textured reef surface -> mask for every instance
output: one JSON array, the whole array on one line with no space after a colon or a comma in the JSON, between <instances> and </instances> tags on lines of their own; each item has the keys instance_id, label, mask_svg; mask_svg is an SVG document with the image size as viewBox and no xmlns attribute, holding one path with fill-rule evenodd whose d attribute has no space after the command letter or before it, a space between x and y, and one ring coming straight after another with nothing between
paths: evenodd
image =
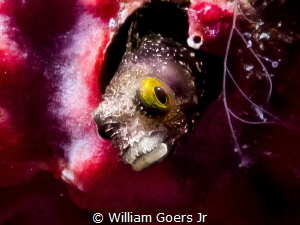
<instances>
[{"instance_id":1,"label":"textured reef surface","mask_svg":"<svg viewBox=\"0 0 300 225\"><path fill-rule=\"evenodd\" d=\"M178 15L179 19L160 21L152 18L154 23L168 23L178 39L184 41L187 48L205 52L204 66L215 69L216 75L222 77L222 92L202 113L200 121L185 143L159 163L138 172L123 162L119 152L110 141L101 138L92 114L102 100L102 84L108 82L102 73L108 68L118 68L114 61L110 64L106 59L109 47L130 15L145 4L160 5L161 1L123 0L51 0L47 1L25 0L0 0L0 224L6 225L25 224L92 224L92 213L133 212L137 214L155 214L161 212L168 214L192 214L203 213L207 215L206 223L228 225L299 224L300 197L299 193L300 183L300 73L300 1L194 0L190 2L182 0L166 1L183 11L185 16ZM185 33L176 34L180 21L186 21L188 27ZM168 8L162 8L166 18L174 18Z\"/></svg>"}]
</instances>

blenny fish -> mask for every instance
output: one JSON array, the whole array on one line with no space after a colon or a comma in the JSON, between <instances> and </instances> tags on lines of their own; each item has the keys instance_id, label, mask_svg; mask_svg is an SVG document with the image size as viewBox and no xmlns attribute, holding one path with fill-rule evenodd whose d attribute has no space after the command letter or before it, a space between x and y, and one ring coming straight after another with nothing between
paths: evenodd
<instances>
[{"instance_id":1,"label":"blenny fish","mask_svg":"<svg viewBox=\"0 0 300 225\"><path fill-rule=\"evenodd\" d=\"M205 54L175 41L172 35L160 34L150 29L142 37L139 26L145 31L144 22L141 26L137 18L142 18L145 11L152 10L150 4L137 13L130 25L126 50L115 74L106 88L102 101L94 113L94 119L97 124L99 133L102 138L112 140L113 145L119 149L124 162L131 165L133 170L140 171L156 162L159 162L180 145L193 130L199 119L202 112L221 92L221 74L212 74L207 71L203 62ZM150 14L159 17L159 13L154 14Z\"/></svg>"}]
</instances>

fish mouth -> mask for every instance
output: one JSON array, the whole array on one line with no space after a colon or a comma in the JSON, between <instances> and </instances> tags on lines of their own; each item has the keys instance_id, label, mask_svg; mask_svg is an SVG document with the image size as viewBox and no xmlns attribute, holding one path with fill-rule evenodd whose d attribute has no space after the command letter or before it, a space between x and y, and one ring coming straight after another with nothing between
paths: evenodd
<instances>
[{"instance_id":1,"label":"fish mouth","mask_svg":"<svg viewBox=\"0 0 300 225\"><path fill-rule=\"evenodd\" d=\"M140 171L150 166L155 163L161 162L169 153L172 146L173 146L174 138L167 138L161 133L157 133L159 134L152 135L148 137L143 137L139 142L135 142L132 146L128 147L127 150L123 155L123 162L127 164L131 164L133 170Z\"/></svg>"},{"instance_id":2,"label":"fish mouth","mask_svg":"<svg viewBox=\"0 0 300 225\"><path fill-rule=\"evenodd\" d=\"M150 166L155 163L162 161L168 154L174 145L175 141L178 137L174 134L170 136L170 131L166 129L161 129L158 131L154 131L150 132L149 136L145 136L141 137L132 143L125 143L128 147L123 147L124 143L120 130L120 124L116 122L106 122L99 119L99 116L95 115L94 118L96 122L98 128L98 132L101 137L105 139L112 140L113 145L120 149L122 157L124 163L131 165L133 170L140 171Z\"/></svg>"},{"instance_id":3,"label":"fish mouth","mask_svg":"<svg viewBox=\"0 0 300 225\"><path fill-rule=\"evenodd\" d=\"M166 144L165 143L161 143L157 146L151 151L150 152L140 156L134 161L132 165L132 169L136 171L140 171L148 167L153 164L161 161L166 157L168 153L168 149Z\"/></svg>"}]
</instances>

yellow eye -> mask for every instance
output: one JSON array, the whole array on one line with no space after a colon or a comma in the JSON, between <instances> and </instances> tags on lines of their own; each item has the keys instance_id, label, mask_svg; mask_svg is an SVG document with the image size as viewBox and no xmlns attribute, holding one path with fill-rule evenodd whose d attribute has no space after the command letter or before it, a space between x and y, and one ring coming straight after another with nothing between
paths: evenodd
<instances>
[{"instance_id":1,"label":"yellow eye","mask_svg":"<svg viewBox=\"0 0 300 225\"><path fill-rule=\"evenodd\" d=\"M140 96L143 101L146 105L156 109L167 110L169 110L171 105L171 99L168 93L167 92L168 89L166 85L157 79L152 77L144 78L141 82L140 92Z\"/></svg>"}]
</instances>

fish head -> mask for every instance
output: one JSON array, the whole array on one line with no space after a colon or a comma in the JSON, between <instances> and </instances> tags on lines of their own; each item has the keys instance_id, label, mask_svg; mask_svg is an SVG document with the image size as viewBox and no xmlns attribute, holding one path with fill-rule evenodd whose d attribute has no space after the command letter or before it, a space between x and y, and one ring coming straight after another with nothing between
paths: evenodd
<instances>
[{"instance_id":1,"label":"fish head","mask_svg":"<svg viewBox=\"0 0 300 225\"><path fill-rule=\"evenodd\" d=\"M139 171L155 163L160 161L177 146L180 141L192 131L195 125L199 112L197 111L199 90L197 89L194 76L188 65L180 59L179 55L186 54L191 54L184 47L173 46L165 42L161 36L144 38L138 50L126 53L121 63L117 72L107 87L103 96L103 100L94 113L94 119L97 124L100 136L106 139L110 139L115 147L119 149L124 162L132 165L133 170Z\"/></svg>"}]
</instances>

